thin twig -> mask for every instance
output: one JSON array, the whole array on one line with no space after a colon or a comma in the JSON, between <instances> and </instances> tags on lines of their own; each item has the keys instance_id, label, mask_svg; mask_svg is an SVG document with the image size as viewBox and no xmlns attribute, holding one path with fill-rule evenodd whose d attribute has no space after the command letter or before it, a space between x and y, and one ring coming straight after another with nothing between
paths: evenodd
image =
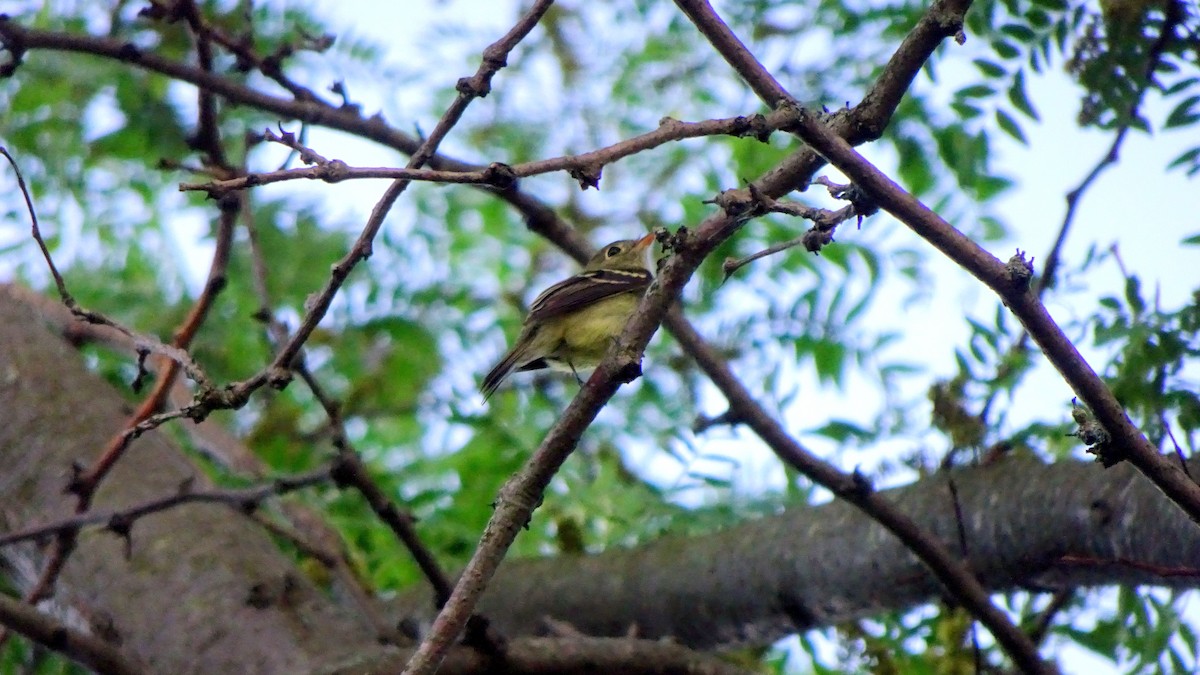
<instances>
[{"instance_id":1,"label":"thin twig","mask_svg":"<svg viewBox=\"0 0 1200 675\"><path fill-rule=\"evenodd\" d=\"M286 141L287 146L297 151L307 167L259 173L205 183L182 183L180 191L207 191L211 197L218 197L228 192L284 181L306 179L334 183L347 180L388 178L441 183L482 185L502 191L511 189L517 179L565 170L585 187L596 187L603 167L620 159L672 142L719 135L739 137L751 136L765 142L772 132L789 126L794 120L795 110L784 109L767 115L758 114L685 123L668 117L662 119L656 129L589 152L531 161L514 165L494 163L485 167L459 168L447 170L379 167L352 167L339 160L328 160L295 141L291 134L276 136L270 132L264 139L276 142Z\"/></svg>"},{"instance_id":2,"label":"thin twig","mask_svg":"<svg viewBox=\"0 0 1200 675\"><path fill-rule=\"evenodd\" d=\"M1071 600L1075 596L1076 588L1063 588L1054 592L1049 603L1037 617L1035 622L1028 632L1031 640L1036 644L1041 644L1046 638L1055 617Z\"/></svg>"},{"instance_id":3,"label":"thin twig","mask_svg":"<svg viewBox=\"0 0 1200 675\"><path fill-rule=\"evenodd\" d=\"M74 315L87 322L112 328L122 333L134 343L139 351L162 355L178 363L189 377L202 387L211 386L207 376L184 350L164 344L155 338L135 332L102 314L83 308L70 293L42 235L33 202L19 166L6 147L0 145L0 154L8 160L14 171L18 185L26 204L31 223L31 235L37 243L54 281L62 302ZM4 25L4 20L0 17L0 25Z\"/></svg>"},{"instance_id":4,"label":"thin twig","mask_svg":"<svg viewBox=\"0 0 1200 675\"><path fill-rule=\"evenodd\" d=\"M283 476L253 487L234 489L218 489L193 491L188 484L181 485L176 493L149 500L127 508L85 513L47 523L0 535L0 546L66 533L75 534L87 526L101 525L125 537L137 519L184 504L195 503L221 503L246 513L252 512L267 498L325 483L332 483L333 467L327 466L312 471L292 476Z\"/></svg>"}]
</instances>

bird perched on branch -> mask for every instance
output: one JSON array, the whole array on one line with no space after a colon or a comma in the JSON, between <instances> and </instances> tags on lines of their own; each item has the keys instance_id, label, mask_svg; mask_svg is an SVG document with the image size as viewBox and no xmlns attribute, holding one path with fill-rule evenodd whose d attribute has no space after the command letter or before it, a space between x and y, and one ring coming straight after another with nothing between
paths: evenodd
<instances>
[{"instance_id":1,"label":"bird perched on branch","mask_svg":"<svg viewBox=\"0 0 1200 675\"><path fill-rule=\"evenodd\" d=\"M593 367L602 359L612 342L619 336L653 278L650 260L650 248L656 238L652 233L639 239L619 240L602 247L588 262L581 272L549 287L533 301L515 344L485 377L480 386L485 400L492 395L505 378L512 372L550 368L574 372L578 378L578 370Z\"/></svg>"}]
</instances>

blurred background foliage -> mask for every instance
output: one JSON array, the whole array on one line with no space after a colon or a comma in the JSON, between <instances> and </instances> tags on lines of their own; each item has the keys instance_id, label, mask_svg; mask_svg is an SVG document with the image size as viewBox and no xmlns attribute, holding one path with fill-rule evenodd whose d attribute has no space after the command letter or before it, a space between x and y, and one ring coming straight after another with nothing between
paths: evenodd
<instances>
[{"instance_id":1,"label":"blurred background foliage","mask_svg":"<svg viewBox=\"0 0 1200 675\"><path fill-rule=\"evenodd\" d=\"M526 376L482 406L475 383L514 335L531 296L574 266L530 231L507 204L472 188L415 185L390 216L370 260L355 272L305 351L314 375L344 404L348 432L386 490L419 517L421 535L448 568L469 557L501 483L520 466L577 388L568 377ZM776 215L752 221L705 264L684 294L688 314L787 425L826 456L895 484L934 469L953 450L958 463L999 444L1053 459L1081 456L1065 400L1044 405L1039 416L1009 417L1040 360L1020 343L1021 327L994 300L985 314L967 316L970 338L956 350L957 375L939 379L920 340L884 318L930 302L932 252L885 215L844 227L818 257L795 247L724 276L720 263L799 236L807 224ZM0 85L0 139L19 160L68 286L81 302L141 331L169 339L202 284L212 247L215 206L177 184L197 179L198 158L187 143L196 121L194 89L113 61L38 50ZM1032 97L1027 84L1048 70L1066 70L1074 81L1079 125L1139 132L1198 127L1197 7L1174 1L978 0L968 16L966 48L939 48L872 153L906 187L991 250L1012 250L1014 232L995 206L1022 183L994 168L998 136L1024 141L1046 103ZM610 3L560 2L512 56L490 96L476 103L442 149L461 160L511 163L591 150L654 128L663 116L694 120L755 112L762 106L671 4L636 0ZM589 431L516 548L516 555L574 554L650 540L665 532L702 532L822 495L777 465L782 481L744 479L746 456L765 452L741 430L693 425L724 410L718 396L667 335L660 333L647 353L648 375L620 392ZM300 49L284 62L290 77L333 101L328 85L341 81L352 104L360 93L396 128L417 133L431 125L454 95L454 81L430 63L467 75L497 31L481 29L435 2L418 45L384 45L354 31L368 16L337 15L321 4L208 1L202 13L234 36L252 29L258 53L337 37L325 51ZM1125 291L1091 300L1088 275L1118 255L1098 241L1085 259L1067 261L1052 292L1059 303L1082 303L1062 320L1142 428L1165 450L1192 453L1200 414L1195 369L1200 295L1167 307L1127 269ZM749 139L714 138L667 145L605 167L600 200L563 174L530 178L521 184L596 242L698 223L712 209L702 201L757 176L799 146L778 133L765 145ZM801 99L833 109L859 101L928 2L754 0L719 7L765 65ZM292 326L357 233L379 185L268 187L251 191L253 226L265 253L271 313ZM1178 597L1118 592L1076 595L1052 627L1057 639L1090 650L1130 672L1180 672L1196 666L1195 621L1182 616ZM972 672L971 634L958 611L925 609L800 638L814 672ZM246 229L239 229L227 285L192 351L221 383L248 377L273 353L256 297ZM227 422L267 464L280 472L314 467L330 456L325 417L303 385L262 392ZM193 61L186 29L137 18L142 4L55 0L5 9L28 27L116 36L165 57ZM331 490L315 493L376 588L391 589L422 582L415 566L358 498ZM222 105L220 126L231 161L261 171L295 159L249 138L280 120L247 106ZM22 203L4 199L2 227L22 232L0 239L0 269L20 282L48 290L48 275L26 235ZM127 356L88 347L91 364L127 392L135 370ZM225 76L280 95L280 88L220 51L215 68ZM1200 172L1200 144L1147 171ZM1014 614L1033 618L1048 599L1018 594L1006 600ZM1197 235L1175 227L1162 244L1196 246ZM810 401L825 396L853 402L839 410L814 410ZM25 646L10 644L0 663L24 661ZM777 653L761 656L764 667L782 671L788 662ZM238 481L226 468L208 463L217 481ZM337 144L312 141L317 152L340 157ZM801 200L834 205L813 188ZM1176 279L1194 293L1195 274Z\"/></svg>"}]
</instances>

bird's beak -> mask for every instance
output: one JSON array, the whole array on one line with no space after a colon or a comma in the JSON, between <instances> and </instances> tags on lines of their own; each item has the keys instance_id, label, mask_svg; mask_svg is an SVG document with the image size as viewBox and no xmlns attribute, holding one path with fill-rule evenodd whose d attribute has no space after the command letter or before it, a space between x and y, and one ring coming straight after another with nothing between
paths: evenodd
<instances>
[{"instance_id":1,"label":"bird's beak","mask_svg":"<svg viewBox=\"0 0 1200 675\"><path fill-rule=\"evenodd\" d=\"M655 267L652 260L651 246L657 238L653 232L644 236L635 242L632 251L639 253L645 268L654 275Z\"/></svg>"}]
</instances>

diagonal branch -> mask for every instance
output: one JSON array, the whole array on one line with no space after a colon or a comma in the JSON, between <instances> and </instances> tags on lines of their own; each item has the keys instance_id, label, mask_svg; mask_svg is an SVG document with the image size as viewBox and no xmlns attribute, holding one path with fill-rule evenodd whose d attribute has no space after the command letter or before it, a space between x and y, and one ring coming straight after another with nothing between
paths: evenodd
<instances>
[{"instance_id":1,"label":"diagonal branch","mask_svg":"<svg viewBox=\"0 0 1200 675\"><path fill-rule=\"evenodd\" d=\"M844 474L832 465L821 460L802 446L763 408L737 379L719 356L684 319L677 309L666 319L675 336L727 398L733 415L752 428L785 463L859 508L875 519L913 551L947 588L949 592L989 629L1017 665L1026 672L1045 672L1054 670L1040 658L1035 644L1001 611L994 605L980 582L960 560L931 533L924 530L887 500L877 495L861 476ZM791 100L705 0L675 0L716 48L769 106L793 107ZM915 64L928 58L929 52L906 68L897 65L922 52L905 48L914 43L911 34L884 70L888 74L893 68L908 77L893 76L890 81L906 90L917 70ZM941 6L935 5L926 16L941 20ZM751 189L751 198L763 202ZM951 29L961 24L951 22Z\"/></svg>"},{"instance_id":2,"label":"diagonal branch","mask_svg":"<svg viewBox=\"0 0 1200 675\"><path fill-rule=\"evenodd\" d=\"M853 504L882 525L913 551L959 602L989 629L1022 672L1055 672L1039 655L1035 645L1008 617L991 602L988 592L963 562L956 558L936 536L921 527L883 495L874 491L865 478L857 474L849 475L817 457L793 438L755 399L748 389L738 380L718 353L704 342L676 309L668 317L667 322L674 335L728 400L730 410L740 422L747 425L787 464L833 492L836 496Z\"/></svg>"},{"instance_id":3,"label":"diagonal branch","mask_svg":"<svg viewBox=\"0 0 1200 675\"><path fill-rule=\"evenodd\" d=\"M1018 255L1006 265L980 247L873 166L810 112L797 127L797 133L885 209L994 291L1020 321L1064 379L1091 411L1112 440L1101 450L1116 449L1195 520L1200 523L1200 488L1179 466L1163 457L1132 423L1119 402L1051 317L1030 285L1033 266Z\"/></svg>"},{"instance_id":4,"label":"diagonal branch","mask_svg":"<svg viewBox=\"0 0 1200 675\"><path fill-rule=\"evenodd\" d=\"M620 385L640 374L640 356L667 311L704 257L736 232L738 226L757 214L751 199L724 199L723 212L704 220L693 235L681 230L667 242L674 253L664 264L656 282L647 293L613 349L553 426L526 465L502 487L493 515L449 602L435 621L430 635L457 634L470 614L479 594L494 574L504 553L531 516L555 470L563 463L598 412ZM824 160L812 150L800 149L752 184L757 193L776 199L795 189L802 189ZM503 197L526 211L529 226L568 249L572 254L585 255L586 246L581 237L535 200L506 193ZM922 49L926 59L944 36L957 34L959 24L946 24L947 7L966 7L958 3L936 3L901 46L905 65L911 61L912 54ZM434 646L427 639L407 669L408 673L431 673L449 645ZM845 114L838 121L838 132L863 143L863 130L882 129L890 112L874 125L858 123ZM877 100L898 101L903 92L887 92L878 82L874 91L884 94ZM889 78L887 86L899 86L904 77ZM918 45L914 33L925 41Z\"/></svg>"},{"instance_id":5,"label":"diagonal branch","mask_svg":"<svg viewBox=\"0 0 1200 675\"><path fill-rule=\"evenodd\" d=\"M36 642L64 655L98 673L109 675L141 675L147 672L144 665L133 661L115 647L99 637L78 631L47 615L30 605L0 594L0 623Z\"/></svg>"}]
</instances>

